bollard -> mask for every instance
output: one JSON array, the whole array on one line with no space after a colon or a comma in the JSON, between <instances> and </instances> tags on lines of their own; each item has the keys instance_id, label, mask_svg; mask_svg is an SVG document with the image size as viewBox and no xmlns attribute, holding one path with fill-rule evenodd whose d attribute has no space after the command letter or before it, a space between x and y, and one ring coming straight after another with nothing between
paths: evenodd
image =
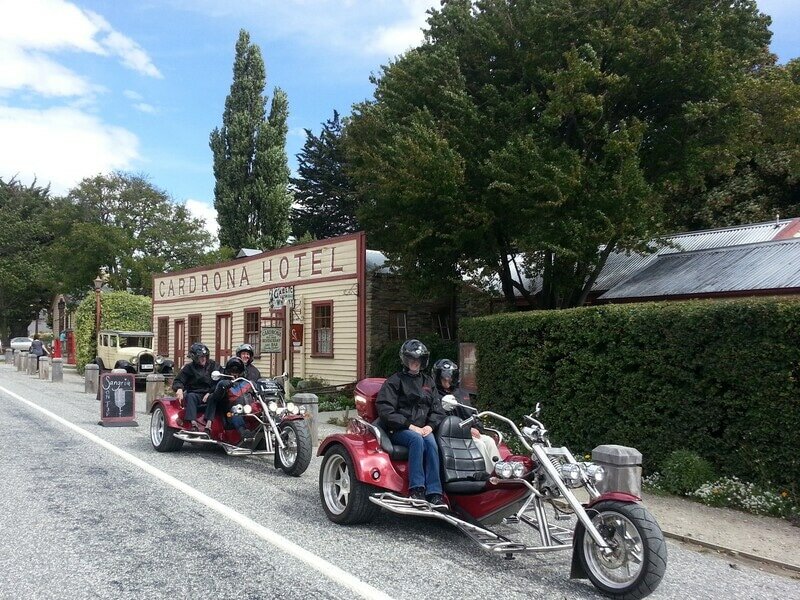
<instances>
[{"instance_id":1,"label":"bollard","mask_svg":"<svg viewBox=\"0 0 800 600\"><path fill-rule=\"evenodd\" d=\"M63 358L53 358L51 362L51 367L50 371L51 375L51 382L63 382Z\"/></svg>"},{"instance_id":2,"label":"bollard","mask_svg":"<svg viewBox=\"0 0 800 600\"><path fill-rule=\"evenodd\" d=\"M50 358L47 356L39 357L38 364L38 373L40 379L48 380L50 371Z\"/></svg>"},{"instance_id":3,"label":"bollard","mask_svg":"<svg viewBox=\"0 0 800 600\"><path fill-rule=\"evenodd\" d=\"M38 367L38 355L28 354L27 367L26 371L28 375L34 376L38 375L37 371Z\"/></svg>"},{"instance_id":4,"label":"bollard","mask_svg":"<svg viewBox=\"0 0 800 600\"><path fill-rule=\"evenodd\" d=\"M312 446L316 447L319 443L318 436L319 423L318 422L318 412L319 404L318 395L311 393L297 393L291 398L295 404L305 406L306 408L312 442Z\"/></svg>"},{"instance_id":5,"label":"bollard","mask_svg":"<svg viewBox=\"0 0 800 600\"><path fill-rule=\"evenodd\" d=\"M99 378L99 365L92 363L85 365L85 392L90 394L97 395Z\"/></svg>"},{"instance_id":6,"label":"bollard","mask_svg":"<svg viewBox=\"0 0 800 600\"><path fill-rule=\"evenodd\" d=\"M9 348L5 348L5 363L8 365L12 365L14 360L14 353L13 349Z\"/></svg>"},{"instance_id":7,"label":"bollard","mask_svg":"<svg viewBox=\"0 0 800 600\"><path fill-rule=\"evenodd\" d=\"M27 366L27 361L28 351L17 352L17 359L15 362L15 364L17 371L21 371L26 370Z\"/></svg>"},{"instance_id":8,"label":"bollard","mask_svg":"<svg viewBox=\"0 0 800 600\"><path fill-rule=\"evenodd\" d=\"M155 400L164 396L165 382L165 377L160 374L149 374L146 378L146 412L149 413Z\"/></svg>"},{"instance_id":9,"label":"bollard","mask_svg":"<svg viewBox=\"0 0 800 600\"><path fill-rule=\"evenodd\" d=\"M600 493L611 492L625 492L641 499L641 469L642 455L636 448L617 445L601 445L592 450L592 461L603 467L605 471L605 476L602 481L597 484L597 488Z\"/></svg>"}]
</instances>

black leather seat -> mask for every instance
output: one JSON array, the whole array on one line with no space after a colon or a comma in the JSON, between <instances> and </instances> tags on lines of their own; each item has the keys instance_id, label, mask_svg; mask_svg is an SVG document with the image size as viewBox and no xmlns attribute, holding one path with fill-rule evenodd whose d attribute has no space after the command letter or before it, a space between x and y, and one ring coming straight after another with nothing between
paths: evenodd
<instances>
[{"instance_id":1,"label":"black leather seat","mask_svg":"<svg viewBox=\"0 0 800 600\"><path fill-rule=\"evenodd\" d=\"M383 450L386 451L393 460L408 461L408 447L400 445L394 445L385 429L381 425L380 417L371 424L380 430L381 434L380 439L380 443Z\"/></svg>"},{"instance_id":2,"label":"black leather seat","mask_svg":"<svg viewBox=\"0 0 800 600\"><path fill-rule=\"evenodd\" d=\"M489 477L486 471L484 458L477 446L472 440L470 427L459 427L461 419L451 414L443 420L436 432L436 440L439 448L443 478L442 482L445 492L460 494L468 494L482 492Z\"/></svg>"}]
</instances>

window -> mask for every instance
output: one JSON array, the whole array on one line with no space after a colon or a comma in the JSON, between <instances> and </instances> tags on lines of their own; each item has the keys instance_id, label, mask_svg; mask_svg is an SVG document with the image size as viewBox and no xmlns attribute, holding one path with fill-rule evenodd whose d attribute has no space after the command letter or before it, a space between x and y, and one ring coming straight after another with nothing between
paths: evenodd
<instances>
[{"instance_id":1,"label":"window","mask_svg":"<svg viewBox=\"0 0 800 600\"><path fill-rule=\"evenodd\" d=\"M407 328L406 311L389 311L389 338L392 340L403 340L407 339Z\"/></svg>"},{"instance_id":2,"label":"window","mask_svg":"<svg viewBox=\"0 0 800 600\"><path fill-rule=\"evenodd\" d=\"M249 309L244 311L244 342L250 344L254 350L254 356L256 357L260 356L260 323L261 317L259 309Z\"/></svg>"},{"instance_id":3,"label":"window","mask_svg":"<svg viewBox=\"0 0 800 600\"><path fill-rule=\"evenodd\" d=\"M191 348L192 343L201 342L201 315L189 315L188 320L188 343Z\"/></svg>"},{"instance_id":4,"label":"window","mask_svg":"<svg viewBox=\"0 0 800 600\"><path fill-rule=\"evenodd\" d=\"M434 332L438 334L441 339L446 340L451 340L450 320L449 313L445 312L432 314L432 328Z\"/></svg>"},{"instance_id":5,"label":"window","mask_svg":"<svg viewBox=\"0 0 800 600\"><path fill-rule=\"evenodd\" d=\"M312 309L313 318L312 323L312 356L318 356L333 357L333 331L332 327L333 321L333 301L327 301L325 302L312 302Z\"/></svg>"},{"instance_id":6,"label":"window","mask_svg":"<svg viewBox=\"0 0 800 600\"><path fill-rule=\"evenodd\" d=\"M169 317L159 317L157 323L157 351L160 356L168 356L169 344L169 340L168 336L169 332Z\"/></svg>"}]
</instances>

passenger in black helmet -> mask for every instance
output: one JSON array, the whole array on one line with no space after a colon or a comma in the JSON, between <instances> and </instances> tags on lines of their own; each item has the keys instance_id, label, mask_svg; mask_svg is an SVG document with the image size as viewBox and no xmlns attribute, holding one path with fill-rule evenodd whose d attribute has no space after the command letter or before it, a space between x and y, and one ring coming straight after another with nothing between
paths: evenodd
<instances>
[{"instance_id":1,"label":"passenger in black helmet","mask_svg":"<svg viewBox=\"0 0 800 600\"><path fill-rule=\"evenodd\" d=\"M173 381L172 389L176 391L176 397L185 406L184 420L191 422L193 429L199 430L201 426L198 420L198 408L206 403L211 392L216 385L210 374L217 369L217 365L209 356L209 350L204 344L197 342L192 344L188 353L189 363L185 364Z\"/></svg>"},{"instance_id":2,"label":"passenger in black helmet","mask_svg":"<svg viewBox=\"0 0 800 600\"><path fill-rule=\"evenodd\" d=\"M417 340L412 339L405 342L400 349L400 358L404 368L385 381L378 394L376 404L382 427L386 429L393 443L408 447L409 496L415 500L425 500L433 505L442 505L442 485L440 480L438 447L433 433L445 416L431 377L421 371L427 367L429 354L424 344Z\"/></svg>"},{"instance_id":3,"label":"passenger in black helmet","mask_svg":"<svg viewBox=\"0 0 800 600\"><path fill-rule=\"evenodd\" d=\"M241 445L247 445L251 443L255 434L245 426L245 418L240 414L232 414L228 416L228 409L236 404L248 404L252 399L251 395L254 390L251 383L241 379L237 381L225 378L219 381L209 398L206 410L206 423L205 427L206 433L211 434L212 424L218 407L222 403L224 410L224 418L228 420L232 426L238 430L241 436ZM244 378L245 364L239 357L232 357L226 363L224 371L228 375L238 378Z\"/></svg>"},{"instance_id":4,"label":"passenger in black helmet","mask_svg":"<svg viewBox=\"0 0 800 600\"><path fill-rule=\"evenodd\" d=\"M459 372L458 365L450 359L440 359L433 365L433 376L440 399L446 395L453 395L460 404L471 407L471 400L469 394L459 388ZM480 451L485 463L488 474L494 472L494 464L501 459L495 440L490 436L485 434L484 425L477 419L471 428L471 435L475 444ZM476 413L471 410L460 406L455 408L454 414L463 420L470 418Z\"/></svg>"},{"instance_id":5,"label":"passenger in black helmet","mask_svg":"<svg viewBox=\"0 0 800 600\"><path fill-rule=\"evenodd\" d=\"M260 372L252 363L254 356L254 349L249 343L242 343L237 349L235 354L242 360L245 366L245 377L254 383L261 378Z\"/></svg>"}]
</instances>

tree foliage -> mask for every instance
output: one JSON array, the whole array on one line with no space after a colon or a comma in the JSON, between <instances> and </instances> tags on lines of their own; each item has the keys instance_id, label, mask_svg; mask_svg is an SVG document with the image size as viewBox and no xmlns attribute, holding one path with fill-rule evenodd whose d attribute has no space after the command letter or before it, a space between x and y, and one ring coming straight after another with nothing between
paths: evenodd
<instances>
[{"instance_id":1,"label":"tree foliage","mask_svg":"<svg viewBox=\"0 0 800 600\"><path fill-rule=\"evenodd\" d=\"M61 273L59 289L70 292L85 290L101 269L107 273L109 286L118 290L130 290L136 293L149 294L152 288L152 274L205 264L206 249L212 242L212 237L205 229L202 220L193 218L184 204L174 203L165 192L152 185L144 176L117 172L84 179L58 204L59 220L55 225L61 229L51 251L54 261L59 256L69 256L74 267Z\"/></svg>"},{"instance_id":2,"label":"tree foliage","mask_svg":"<svg viewBox=\"0 0 800 600\"><path fill-rule=\"evenodd\" d=\"M287 131L288 101L286 93L275 87L268 118L266 114L266 98L262 95L266 84L264 63L259 46L250 43L250 35L242 29L237 40L232 84L225 102L222 127L214 129L210 135L210 146L214 157L215 193L214 205L218 214L220 244L233 249L245 247L265 249L273 249L285 245L289 232L289 215L292 198L288 189L289 173L285 148Z\"/></svg>"},{"instance_id":3,"label":"tree foliage","mask_svg":"<svg viewBox=\"0 0 800 600\"><path fill-rule=\"evenodd\" d=\"M338 112L334 111L333 117L324 123L319 137L306 128L306 141L302 150L297 156L299 177L292 179L296 207L292 209L292 232L297 239L307 233L317 239L333 237L357 231L359 228L356 217L357 202L353 187L346 172L346 161L343 140L343 128Z\"/></svg>"},{"instance_id":4,"label":"tree foliage","mask_svg":"<svg viewBox=\"0 0 800 600\"><path fill-rule=\"evenodd\" d=\"M49 188L40 186L34 182L27 187L13 178L7 182L0 178L0 272L0 336L4 339L17 335L27 335L25 327L34 317L34 313L48 305L51 297L53 274L62 266L52 264L48 259L47 247L53 242L54 234L50 226L53 215L53 200L50 196Z\"/></svg>"},{"instance_id":5,"label":"tree foliage","mask_svg":"<svg viewBox=\"0 0 800 600\"><path fill-rule=\"evenodd\" d=\"M731 170L730 140L747 116L739 91L754 73L770 65L768 18L759 13L754 1L710 2L699 0L443 0L441 9L430 11L425 43L384 67L375 82L374 100L357 105L345 132L350 172L363 201L359 218L371 239L404 271L416 274L427 285L456 280L469 271L496 279L510 304L518 297L543 308L580 305L611 249L633 249L665 228L664 207Z\"/></svg>"}]
</instances>

